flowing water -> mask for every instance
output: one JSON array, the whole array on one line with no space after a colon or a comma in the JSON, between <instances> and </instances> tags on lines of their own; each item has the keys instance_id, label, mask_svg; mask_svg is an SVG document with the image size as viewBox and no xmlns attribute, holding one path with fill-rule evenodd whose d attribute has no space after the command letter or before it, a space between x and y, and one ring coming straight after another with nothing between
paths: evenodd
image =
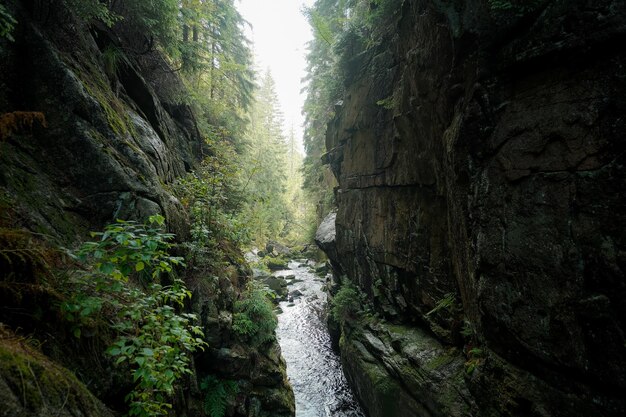
<instances>
[{"instance_id":1,"label":"flowing water","mask_svg":"<svg viewBox=\"0 0 626 417\"><path fill-rule=\"evenodd\" d=\"M277 333L283 356L287 364L287 373L295 394L296 404L296 417L365 417L351 391L342 370L339 356L333 351L325 320L326 293L322 289L325 281L312 272L308 266L293 261L288 264L290 269L277 272L275 276L284 276L295 275L295 280L287 280L291 301L284 301L279 304L283 312L278 315L278 323Z\"/></svg>"}]
</instances>

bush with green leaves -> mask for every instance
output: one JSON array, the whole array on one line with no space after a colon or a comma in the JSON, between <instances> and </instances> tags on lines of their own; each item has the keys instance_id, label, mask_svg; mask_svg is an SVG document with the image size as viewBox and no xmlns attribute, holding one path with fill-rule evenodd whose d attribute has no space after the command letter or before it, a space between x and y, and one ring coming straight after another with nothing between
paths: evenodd
<instances>
[{"instance_id":1,"label":"bush with green leaves","mask_svg":"<svg viewBox=\"0 0 626 417\"><path fill-rule=\"evenodd\" d=\"M75 324L74 334L80 338L82 327L87 326L90 320L109 321L108 329L114 333L114 341L107 351L117 365L125 364L129 368L135 388L125 397L129 407L128 416L146 417L167 415L172 406L171 401L176 381L186 374L191 374L191 353L205 346L201 328L193 324L196 319L195 315L183 313L184 301L192 296L180 278L174 273L174 266L183 264L182 259L168 255L173 235L162 231L164 219L161 215L150 216L148 224L142 224L130 221L119 221L106 227L104 232L91 233L100 240L85 243L78 252L78 258L87 264L87 272L73 278L72 285L73 294L63 307L67 318Z\"/></svg>"},{"instance_id":2,"label":"bush with green leaves","mask_svg":"<svg viewBox=\"0 0 626 417\"><path fill-rule=\"evenodd\" d=\"M239 391L239 387L236 381L218 379L216 376L208 375L202 381L200 385L200 389L205 392L205 396L203 405L204 411L209 417L224 417L225 415L228 404L232 401Z\"/></svg>"},{"instance_id":3,"label":"bush with green leaves","mask_svg":"<svg viewBox=\"0 0 626 417\"><path fill-rule=\"evenodd\" d=\"M357 313L362 310L362 304L360 294L357 288L353 284L348 281L346 281L332 299L331 302L330 312L331 316L334 320L342 325L349 323L358 319Z\"/></svg>"},{"instance_id":4,"label":"bush with green leaves","mask_svg":"<svg viewBox=\"0 0 626 417\"><path fill-rule=\"evenodd\" d=\"M232 330L253 347L258 347L275 338L275 331L277 324L277 319L273 309L273 305L269 299L268 291L263 288L256 282L250 282L238 301L235 302Z\"/></svg>"},{"instance_id":5,"label":"bush with green leaves","mask_svg":"<svg viewBox=\"0 0 626 417\"><path fill-rule=\"evenodd\" d=\"M113 25L122 18L111 11L107 5L107 2L103 2L99 0L63 0L68 9L75 13L77 17L87 21L92 20L97 20L102 22L109 27L113 26Z\"/></svg>"}]
</instances>

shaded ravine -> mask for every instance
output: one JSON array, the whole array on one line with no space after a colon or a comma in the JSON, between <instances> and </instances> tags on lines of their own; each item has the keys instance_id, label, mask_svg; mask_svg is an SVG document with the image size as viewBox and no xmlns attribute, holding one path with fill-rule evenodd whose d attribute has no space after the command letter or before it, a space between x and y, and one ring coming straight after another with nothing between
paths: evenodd
<instances>
[{"instance_id":1,"label":"shaded ravine","mask_svg":"<svg viewBox=\"0 0 626 417\"><path fill-rule=\"evenodd\" d=\"M286 277L293 275L296 279L288 279L289 301L280 302L282 313L278 314L278 323L277 334L283 355L287 364L287 373L295 394L296 404L296 417L365 417L352 393L342 370L339 356L333 350L325 319L326 292L322 291L323 280L311 271L308 266L291 260L288 270L278 271L273 275Z\"/></svg>"}]
</instances>

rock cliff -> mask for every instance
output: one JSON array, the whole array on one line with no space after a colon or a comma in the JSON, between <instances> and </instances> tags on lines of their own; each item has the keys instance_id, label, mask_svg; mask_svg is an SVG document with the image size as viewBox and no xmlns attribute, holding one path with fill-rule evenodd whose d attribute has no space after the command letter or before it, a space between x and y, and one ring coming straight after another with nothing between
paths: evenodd
<instances>
[{"instance_id":1,"label":"rock cliff","mask_svg":"<svg viewBox=\"0 0 626 417\"><path fill-rule=\"evenodd\" d=\"M103 52L105 48L120 42L109 31L98 31L81 21L61 16L66 11L52 2L15 2L14 13L20 24L16 27L15 42L4 40L0 51L3 69L0 78L0 113L8 113L16 110L38 112L45 117L47 127L36 124L32 130L18 131L1 143L0 162L3 168L0 174L0 186L16 211L23 213L30 229L69 241L118 218L143 218L156 212L164 214L175 232L185 235L185 220L181 218L182 208L162 187L189 170L201 156L201 141L190 109L182 106L179 112L170 111L176 104L158 95L160 87L147 81L151 78L168 78L167 65L163 57L156 53L151 58L161 64L161 73L124 57L107 63Z\"/></svg>"},{"instance_id":2,"label":"rock cliff","mask_svg":"<svg viewBox=\"0 0 626 417\"><path fill-rule=\"evenodd\" d=\"M623 75L626 56L620 46L626 37L626 5L622 0L509 2L465 1L405 0L379 47L366 49L355 45L345 64L346 97L336 107L336 116L327 128L327 158L338 181L335 247L324 242L339 281L347 279L357 284L372 304L375 318L353 328L343 328L344 368L371 416L617 416L625 413L626 351L624 340L626 309L625 259L626 194L624 148L626 80Z\"/></svg>"},{"instance_id":3,"label":"rock cliff","mask_svg":"<svg viewBox=\"0 0 626 417\"><path fill-rule=\"evenodd\" d=\"M49 275L51 269L65 270L68 260L59 255L58 244L72 249L87 237L87 233L119 219L142 220L153 214L162 214L180 243L188 238L189 218L169 186L177 178L192 170L207 152L191 107L180 103L183 83L156 48L137 53L125 53L112 58L105 52L112 47L128 51L129 40L97 23L88 24L70 13L59 1L8 1L6 7L19 23L13 33L14 42L0 37L0 317L0 414L15 416L83 415L96 417L120 414L125 408L124 397L134 383L113 366L111 357L104 354L111 336L99 328L76 339L61 310L67 288L62 288L62 277ZM238 382L237 404L228 404L228 416L292 416L295 403L276 341L256 350L236 339L232 330L233 305L251 275L238 249L224 248L227 259L219 273L197 261L185 271L186 286L194 293L189 310L198 313L209 347L195 359L195 377L208 374ZM175 415L204 415L200 382L186 377L174 401Z\"/></svg>"}]
</instances>

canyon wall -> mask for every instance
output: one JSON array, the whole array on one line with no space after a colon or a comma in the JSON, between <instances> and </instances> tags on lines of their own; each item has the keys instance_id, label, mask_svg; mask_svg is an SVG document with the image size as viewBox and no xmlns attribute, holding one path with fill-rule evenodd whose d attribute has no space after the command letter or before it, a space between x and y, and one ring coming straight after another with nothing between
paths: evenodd
<instances>
[{"instance_id":1,"label":"canyon wall","mask_svg":"<svg viewBox=\"0 0 626 417\"><path fill-rule=\"evenodd\" d=\"M7 1L5 6L18 22L12 34L14 41L0 37L0 400L2 416L118 416L128 409L124 398L136 384L128 367L114 365L112 357L104 353L113 339L107 324L84 329L77 338L61 307L72 293L71 278L81 267L63 254L88 238L88 231L99 231L117 219L145 221L149 215L162 214L178 242L189 242L190 219L171 189L175 179L191 171L208 152L191 106L184 104L185 89L179 76L155 45L146 45L147 39L122 39L120 34L102 24L77 17L59 1ZM239 249L220 241L225 258L218 271L192 256L187 258L188 268L178 271L193 294L186 311L196 313L208 346L193 359L193 375L178 382L172 415L204 415L207 392L201 388L203 376L238 382L238 394L227 403L228 416L293 416L294 399L277 342L273 340L256 348L237 338L232 328L234 306L251 275ZM176 255L190 255L184 245L176 246ZM112 57L110 50L124 51Z\"/></svg>"},{"instance_id":2,"label":"canyon wall","mask_svg":"<svg viewBox=\"0 0 626 417\"><path fill-rule=\"evenodd\" d=\"M405 0L379 46L367 49L355 45L344 66L346 94L328 128L326 159L338 180L335 241L322 243L334 267L336 280L355 283L372 305L372 318L344 326L341 347L346 372L370 416L617 416L625 413L626 353L624 338L626 311L626 211L625 132L626 126L626 54L621 46L626 38L626 5L622 0L507 2L512 8L497 8L497 2L474 0L457 1Z\"/></svg>"}]
</instances>

